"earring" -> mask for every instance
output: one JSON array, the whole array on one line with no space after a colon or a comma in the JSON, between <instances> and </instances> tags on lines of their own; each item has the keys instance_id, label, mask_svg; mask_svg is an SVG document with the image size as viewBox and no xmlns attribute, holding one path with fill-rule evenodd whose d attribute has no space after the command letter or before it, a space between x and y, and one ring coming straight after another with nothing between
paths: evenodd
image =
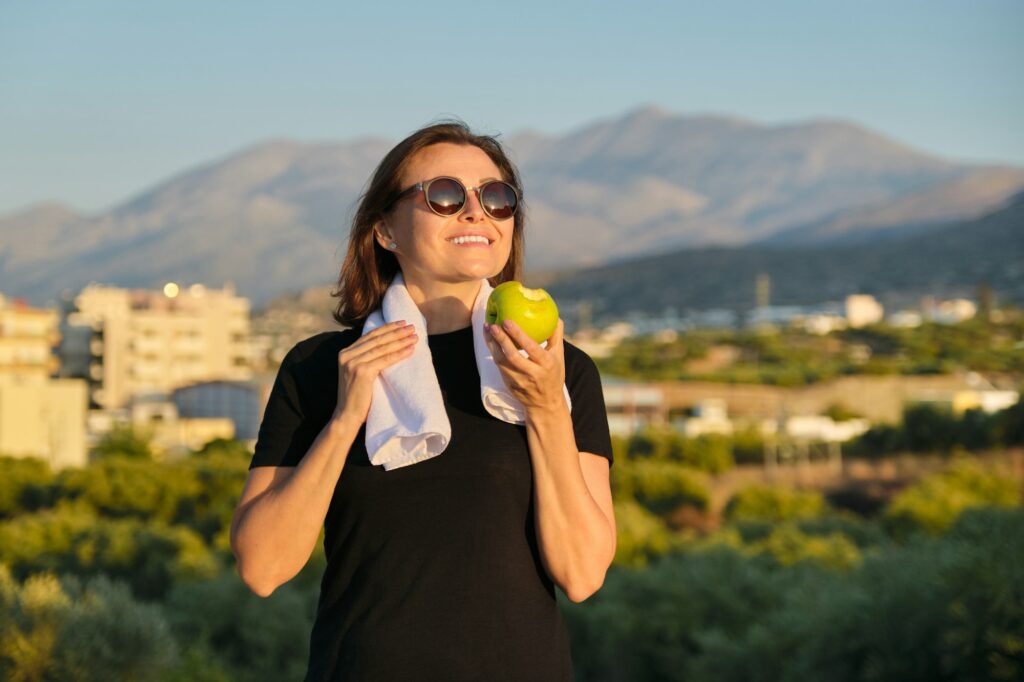
<instances>
[{"instance_id":1,"label":"earring","mask_svg":"<svg viewBox=\"0 0 1024 682\"><path fill-rule=\"evenodd\" d=\"M389 242L388 247L391 251L397 248L397 243L393 241Z\"/></svg>"}]
</instances>

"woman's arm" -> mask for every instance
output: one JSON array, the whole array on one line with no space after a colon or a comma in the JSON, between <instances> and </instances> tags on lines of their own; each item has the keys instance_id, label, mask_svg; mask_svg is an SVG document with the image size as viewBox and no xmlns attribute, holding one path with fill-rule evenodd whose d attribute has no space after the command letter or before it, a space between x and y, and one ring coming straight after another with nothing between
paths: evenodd
<instances>
[{"instance_id":1,"label":"woman's arm","mask_svg":"<svg viewBox=\"0 0 1024 682\"><path fill-rule=\"evenodd\" d=\"M570 412L564 401L548 410L535 409L527 412L526 428L534 478L535 525L542 559L551 578L574 603L585 600L600 588L615 554L616 534L609 479L609 464L605 458L590 453L577 451Z\"/></svg>"},{"instance_id":2,"label":"woman's arm","mask_svg":"<svg viewBox=\"0 0 1024 682\"><path fill-rule=\"evenodd\" d=\"M616 533L607 459L591 453L578 452L571 413L564 399L565 361L563 323L560 319L546 349L539 346L513 322L506 320L504 329L490 324L488 344L509 389L523 403L526 413L526 429L534 479L535 524L543 563L552 580L575 602L583 601L600 588L615 553ZM517 349L525 349L530 357L525 359Z\"/></svg>"},{"instance_id":3,"label":"woman's arm","mask_svg":"<svg viewBox=\"0 0 1024 682\"><path fill-rule=\"evenodd\" d=\"M261 596L268 596L300 571L313 551L350 449L369 412L375 380L382 370L410 356L417 338L412 326L399 321L374 329L338 353L338 391L334 412L296 467L256 467L252 469L232 522L231 543L240 575L247 586ZM278 379L290 377L282 366ZM271 438L272 447L281 448L277 440ZM294 384L289 378L281 385ZM265 414L264 422L274 417Z\"/></svg>"},{"instance_id":4,"label":"woman's arm","mask_svg":"<svg viewBox=\"0 0 1024 682\"><path fill-rule=\"evenodd\" d=\"M265 597L300 571L311 556L325 519L335 488L361 424L339 415L328 421L296 467L256 467L252 469L233 518L230 538L239 573L244 583L258 595Z\"/></svg>"}]
</instances>

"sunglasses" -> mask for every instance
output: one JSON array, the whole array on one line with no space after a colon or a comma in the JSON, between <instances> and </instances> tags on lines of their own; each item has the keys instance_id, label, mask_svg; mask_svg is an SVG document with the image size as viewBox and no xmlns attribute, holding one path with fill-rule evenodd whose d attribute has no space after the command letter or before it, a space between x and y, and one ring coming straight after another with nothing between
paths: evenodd
<instances>
[{"instance_id":1,"label":"sunglasses","mask_svg":"<svg viewBox=\"0 0 1024 682\"><path fill-rule=\"evenodd\" d=\"M386 210L406 196L422 190L428 207L435 213L442 216L455 216L465 208L469 191L476 191L483 210L487 215L496 220L506 220L513 216L519 204L519 194L511 184L500 180L487 181L476 187L467 189L461 181L452 177L440 176L424 182L420 182L404 190L388 203Z\"/></svg>"}]
</instances>

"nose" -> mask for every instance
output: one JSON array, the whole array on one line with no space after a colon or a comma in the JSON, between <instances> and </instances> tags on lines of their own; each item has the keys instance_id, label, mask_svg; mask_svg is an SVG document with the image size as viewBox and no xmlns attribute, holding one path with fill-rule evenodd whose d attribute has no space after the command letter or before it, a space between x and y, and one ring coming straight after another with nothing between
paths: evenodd
<instances>
[{"instance_id":1,"label":"nose","mask_svg":"<svg viewBox=\"0 0 1024 682\"><path fill-rule=\"evenodd\" d=\"M481 222L486 216L479 199L479 189L467 190L467 198L465 207L459 216L459 220L474 223Z\"/></svg>"}]
</instances>

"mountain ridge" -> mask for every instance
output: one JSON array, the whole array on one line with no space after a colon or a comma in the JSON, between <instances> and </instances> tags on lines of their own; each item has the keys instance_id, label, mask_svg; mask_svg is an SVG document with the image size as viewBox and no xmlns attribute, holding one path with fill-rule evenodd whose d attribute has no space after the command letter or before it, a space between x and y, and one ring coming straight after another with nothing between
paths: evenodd
<instances>
[{"instance_id":1,"label":"mountain ridge","mask_svg":"<svg viewBox=\"0 0 1024 682\"><path fill-rule=\"evenodd\" d=\"M790 246L876 232L868 241L899 233L899 226L880 225L878 215L898 215L903 226L923 222L922 230L981 213L1024 186L1024 169L954 163L910 148L854 123L833 119L766 125L738 117L708 114L680 115L646 104L552 137L529 131L502 138L521 171L528 217L527 264L539 270L593 265L631 256L712 245L737 246L771 240ZM73 289L102 277L109 284L159 286L168 279L220 285L229 280L256 302L287 291L336 280L354 206L376 164L395 142L381 137L364 136L345 141L301 141L278 137L214 158L172 175L107 210L90 215L35 207L0 219L0 289L41 303L65 288ZM962 194L949 214L936 216L926 202L912 199L959 186Z\"/></svg>"}]
</instances>

